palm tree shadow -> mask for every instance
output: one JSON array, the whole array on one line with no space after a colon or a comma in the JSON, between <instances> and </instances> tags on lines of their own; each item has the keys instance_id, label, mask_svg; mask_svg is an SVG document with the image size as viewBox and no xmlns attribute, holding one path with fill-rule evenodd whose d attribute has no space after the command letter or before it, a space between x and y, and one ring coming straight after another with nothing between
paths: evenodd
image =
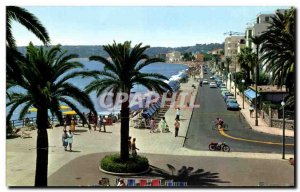
<instances>
[{"instance_id":1,"label":"palm tree shadow","mask_svg":"<svg viewBox=\"0 0 300 192\"><path fill-rule=\"evenodd\" d=\"M175 182L187 182L188 187L189 186L204 186L202 187L211 186L218 186L218 183L231 183L228 181L223 181L218 177L219 173L212 173L203 169L198 169L194 171L194 167L188 167L184 166L176 172L176 171L175 167L169 164L166 164L170 171L170 172L167 171L157 167L150 165L151 169L151 171L149 174L149 176L157 177L161 177L167 180L172 180Z\"/></svg>"}]
</instances>

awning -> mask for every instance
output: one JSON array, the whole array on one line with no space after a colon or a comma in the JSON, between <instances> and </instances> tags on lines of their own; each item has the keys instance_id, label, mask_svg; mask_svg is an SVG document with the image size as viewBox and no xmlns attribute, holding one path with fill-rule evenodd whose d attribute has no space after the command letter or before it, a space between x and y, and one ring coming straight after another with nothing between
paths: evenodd
<instances>
[{"instance_id":1,"label":"awning","mask_svg":"<svg viewBox=\"0 0 300 192\"><path fill-rule=\"evenodd\" d=\"M256 92L255 91L251 89L246 89L248 90L244 91L245 96L250 100L252 101L256 96ZM257 96L260 96L258 93Z\"/></svg>"},{"instance_id":2,"label":"awning","mask_svg":"<svg viewBox=\"0 0 300 192\"><path fill-rule=\"evenodd\" d=\"M64 115L76 115L77 113L73 110L69 111L63 112Z\"/></svg>"}]
</instances>

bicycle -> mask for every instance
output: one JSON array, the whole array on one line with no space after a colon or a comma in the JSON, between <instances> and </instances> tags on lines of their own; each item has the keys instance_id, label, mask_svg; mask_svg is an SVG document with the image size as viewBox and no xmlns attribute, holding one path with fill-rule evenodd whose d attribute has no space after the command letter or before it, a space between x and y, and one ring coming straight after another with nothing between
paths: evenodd
<instances>
[{"instance_id":1,"label":"bicycle","mask_svg":"<svg viewBox=\"0 0 300 192\"><path fill-rule=\"evenodd\" d=\"M212 130L219 130L217 125L215 121L212 121ZM223 124L221 128L222 129L226 131L227 129L228 131L228 124L224 123Z\"/></svg>"}]
</instances>

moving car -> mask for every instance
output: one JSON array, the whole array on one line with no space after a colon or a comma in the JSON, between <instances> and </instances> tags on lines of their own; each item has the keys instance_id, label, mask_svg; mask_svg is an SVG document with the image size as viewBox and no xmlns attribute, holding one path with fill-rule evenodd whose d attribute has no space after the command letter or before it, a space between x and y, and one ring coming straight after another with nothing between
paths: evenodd
<instances>
[{"instance_id":1,"label":"moving car","mask_svg":"<svg viewBox=\"0 0 300 192\"><path fill-rule=\"evenodd\" d=\"M226 104L227 106L227 110L232 109L239 110L240 108L238 103L232 100L230 102L229 100Z\"/></svg>"},{"instance_id":2,"label":"moving car","mask_svg":"<svg viewBox=\"0 0 300 192\"><path fill-rule=\"evenodd\" d=\"M210 83L209 87L212 88L217 88L217 84L214 82L210 82Z\"/></svg>"},{"instance_id":3,"label":"moving car","mask_svg":"<svg viewBox=\"0 0 300 192\"><path fill-rule=\"evenodd\" d=\"M203 84L208 84L208 80L207 79L203 79L203 83L202 81Z\"/></svg>"}]
</instances>

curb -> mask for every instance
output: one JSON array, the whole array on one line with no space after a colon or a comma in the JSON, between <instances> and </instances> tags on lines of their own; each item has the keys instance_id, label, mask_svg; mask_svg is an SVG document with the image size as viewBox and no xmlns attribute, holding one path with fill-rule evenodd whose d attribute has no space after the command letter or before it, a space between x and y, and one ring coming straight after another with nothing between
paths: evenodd
<instances>
[{"instance_id":1,"label":"curb","mask_svg":"<svg viewBox=\"0 0 300 192\"><path fill-rule=\"evenodd\" d=\"M104 170L99 166L99 170L104 173L112 175L123 176L132 176L141 175L149 172L150 171L151 171L150 165L147 170L141 172L135 173L121 173L111 172Z\"/></svg>"}]
</instances>

